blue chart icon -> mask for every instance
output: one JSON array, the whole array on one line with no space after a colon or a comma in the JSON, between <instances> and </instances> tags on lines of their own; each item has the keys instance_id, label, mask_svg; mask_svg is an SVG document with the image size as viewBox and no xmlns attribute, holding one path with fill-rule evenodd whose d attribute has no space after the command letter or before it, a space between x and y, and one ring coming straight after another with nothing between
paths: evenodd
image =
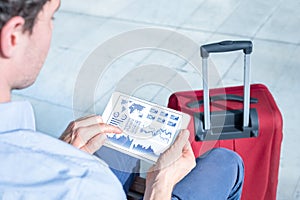
<instances>
[{"instance_id":1,"label":"blue chart icon","mask_svg":"<svg viewBox=\"0 0 300 200\"><path fill-rule=\"evenodd\" d=\"M119 116L119 112L115 112L114 114L113 112L113 116L116 118L120 117Z\"/></svg>"},{"instance_id":2,"label":"blue chart icon","mask_svg":"<svg viewBox=\"0 0 300 200\"><path fill-rule=\"evenodd\" d=\"M154 120L155 118L155 116L148 114L147 118L151 120Z\"/></svg>"},{"instance_id":3,"label":"blue chart icon","mask_svg":"<svg viewBox=\"0 0 300 200\"><path fill-rule=\"evenodd\" d=\"M179 120L179 116L172 115L171 114L170 119L177 121Z\"/></svg>"},{"instance_id":4,"label":"blue chart icon","mask_svg":"<svg viewBox=\"0 0 300 200\"><path fill-rule=\"evenodd\" d=\"M117 126L119 126L123 121L116 118L112 118L110 121L110 124Z\"/></svg>"},{"instance_id":5,"label":"blue chart icon","mask_svg":"<svg viewBox=\"0 0 300 200\"><path fill-rule=\"evenodd\" d=\"M176 125L176 123L172 122L169 121L167 125L173 127L177 126Z\"/></svg>"},{"instance_id":6,"label":"blue chart icon","mask_svg":"<svg viewBox=\"0 0 300 200\"><path fill-rule=\"evenodd\" d=\"M158 113L158 110L153 108L151 108L150 111L151 113L156 114Z\"/></svg>"},{"instance_id":7,"label":"blue chart icon","mask_svg":"<svg viewBox=\"0 0 300 200\"><path fill-rule=\"evenodd\" d=\"M124 113L121 117L121 121L122 119L123 121L127 119L127 115L125 114Z\"/></svg>"},{"instance_id":8,"label":"blue chart icon","mask_svg":"<svg viewBox=\"0 0 300 200\"><path fill-rule=\"evenodd\" d=\"M123 99L121 101L121 105L127 104L129 102L127 100Z\"/></svg>"},{"instance_id":9,"label":"blue chart icon","mask_svg":"<svg viewBox=\"0 0 300 200\"><path fill-rule=\"evenodd\" d=\"M159 117L157 120L158 122L164 124L165 123L165 119L163 119Z\"/></svg>"},{"instance_id":10,"label":"blue chart icon","mask_svg":"<svg viewBox=\"0 0 300 200\"><path fill-rule=\"evenodd\" d=\"M165 117L169 116L168 115L168 113L163 111L161 111L160 116Z\"/></svg>"}]
</instances>

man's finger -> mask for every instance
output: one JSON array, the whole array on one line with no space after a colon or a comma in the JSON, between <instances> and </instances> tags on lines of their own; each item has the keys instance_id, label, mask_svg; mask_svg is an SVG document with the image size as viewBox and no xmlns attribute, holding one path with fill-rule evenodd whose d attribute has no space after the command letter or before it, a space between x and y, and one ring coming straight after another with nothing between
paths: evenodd
<instances>
[{"instance_id":1,"label":"man's finger","mask_svg":"<svg viewBox=\"0 0 300 200\"><path fill-rule=\"evenodd\" d=\"M188 130L182 130L178 135L174 143L174 145L178 146L182 148L185 146L188 141L189 137L190 134Z\"/></svg>"},{"instance_id":2,"label":"man's finger","mask_svg":"<svg viewBox=\"0 0 300 200\"><path fill-rule=\"evenodd\" d=\"M82 147L80 149L85 151L91 154L92 154L98 150L104 143L106 139L106 135L104 134L99 134L97 135L90 140Z\"/></svg>"},{"instance_id":3,"label":"man's finger","mask_svg":"<svg viewBox=\"0 0 300 200\"><path fill-rule=\"evenodd\" d=\"M190 134L188 130L182 130L178 135L175 141L174 142L167 151L167 152L165 153L179 156L181 155L183 150L185 146L189 141L188 142L189 137L189 133Z\"/></svg>"},{"instance_id":4,"label":"man's finger","mask_svg":"<svg viewBox=\"0 0 300 200\"><path fill-rule=\"evenodd\" d=\"M88 116L83 118L77 119L74 123L74 125L73 130L74 130L80 127L90 126L96 124L103 123L103 120L101 116L95 115L91 115L93 116Z\"/></svg>"},{"instance_id":5,"label":"man's finger","mask_svg":"<svg viewBox=\"0 0 300 200\"><path fill-rule=\"evenodd\" d=\"M102 123L103 124L96 124L85 127L81 127L76 130L75 137L72 143L75 146L80 148L81 147L85 145L86 145L87 142L94 137L99 134L115 133L117 134L122 133L122 130L120 128L110 125Z\"/></svg>"},{"instance_id":6,"label":"man's finger","mask_svg":"<svg viewBox=\"0 0 300 200\"><path fill-rule=\"evenodd\" d=\"M185 130L182 130L178 135L175 141L170 147L169 149L168 149L160 156L156 166L158 168L164 168L168 166L177 160L182 156L184 149L187 143L189 143L188 139L189 137L189 131Z\"/></svg>"}]
</instances>

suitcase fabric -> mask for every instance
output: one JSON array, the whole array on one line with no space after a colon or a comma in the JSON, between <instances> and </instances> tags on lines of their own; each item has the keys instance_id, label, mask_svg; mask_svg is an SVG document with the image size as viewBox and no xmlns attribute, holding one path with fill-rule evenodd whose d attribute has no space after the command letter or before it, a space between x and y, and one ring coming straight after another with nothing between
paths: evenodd
<instances>
[{"instance_id":1,"label":"suitcase fabric","mask_svg":"<svg viewBox=\"0 0 300 200\"><path fill-rule=\"evenodd\" d=\"M194 114L204 112L203 105L192 108L188 106L191 101L198 100L203 100L203 90L177 92L171 95L169 99L168 107L180 111L187 113L191 115L191 120L188 128L190 132L190 142L196 157L200 156L207 151L216 147L222 147L230 149L238 153L243 159L245 167L245 177L242 196L242 200L275 200L277 188L280 153L282 138L282 116L270 92L267 87L261 84L255 84L250 87L251 98L258 100L250 104L250 108L256 109L258 117L258 136L250 138L243 138L220 140L196 141L196 136L194 120ZM210 111L214 112L218 111L243 109L243 102L239 102L235 100L227 100L221 99L210 104ZM214 89L210 89L210 97L214 97L220 95L235 95L243 97L244 93L244 86L233 87Z\"/></svg>"}]
</instances>

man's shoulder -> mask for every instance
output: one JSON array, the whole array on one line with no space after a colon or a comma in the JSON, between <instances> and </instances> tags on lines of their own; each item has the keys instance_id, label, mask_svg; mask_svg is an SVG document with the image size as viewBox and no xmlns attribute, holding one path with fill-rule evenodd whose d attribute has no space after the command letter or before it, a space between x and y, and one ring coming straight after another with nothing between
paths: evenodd
<instances>
[{"instance_id":1,"label":"man's shoulder","mask_svg":"<svg viewBox=\"0 0 300 200\"><path fill-rule=\"evenodd\" d=\"M5 178L0 180L0 190L8 191L10 190L27 191L33 189L36 191L47 191L47 188L53 188L55 192L63 194L65 191L77 197L92 194L97 195L101 194L108 197L112 192L111 187L114 191L115 195L122 196L123 194L121 185L108 167L97 159L92 156L73 147L57 139L39 132L23 130L2 134L0 134L0 159L5 162L1 164L0 176ZM63 182L72 184L60 185Z\"/></svg>"},{"instance_id":2,"label":"man's shoulder","mask_svg":"<svg viewBox=\"0 0 300 200\"><path fill-rule=\"evenodd\" d=\"M15 151L19 153L29 154L33 154L40 158L45 157L55 158L61 161L61 162L65 162L69 164L68 162L75 162L77 167L93 165L98 166L100 162L91 155L76 148L71 145L64 142L58 139L43 133L35 131L29 130L19 130L0 134L0 146L4 145L8 148L0 148L4 151L0 153L5 153L5 149L9 148L11 153ZM99 166L102 167L107 167L106 163ZM84 161L85 165L81 165L82 161Z\"/></svg>"}]
</instances>

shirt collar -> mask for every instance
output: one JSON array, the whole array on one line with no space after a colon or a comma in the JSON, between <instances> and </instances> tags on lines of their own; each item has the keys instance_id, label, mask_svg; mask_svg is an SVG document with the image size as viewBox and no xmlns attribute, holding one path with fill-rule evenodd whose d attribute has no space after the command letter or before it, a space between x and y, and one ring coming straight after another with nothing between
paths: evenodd
<instances>
[{"instance_id":1,"label":"shirt collar","mask_svg":"<svg viewBox=\"0 0 300 200\"><path fill-rule=\"evenodd\" d=\"M30 103L26 101L18 101L16 102L0 103L0 133L3 132L7 132L19 130L30 130L35 131L35 121L33 109Z\"/></svg>"}]
</instances>

